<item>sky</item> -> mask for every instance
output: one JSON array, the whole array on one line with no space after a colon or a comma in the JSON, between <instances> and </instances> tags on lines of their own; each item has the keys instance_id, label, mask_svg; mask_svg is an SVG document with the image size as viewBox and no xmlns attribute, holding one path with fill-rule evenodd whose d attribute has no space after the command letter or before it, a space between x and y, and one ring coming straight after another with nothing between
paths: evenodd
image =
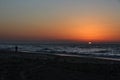
<instances>
[{"instance_id":1,"label":"sky","mask_svg":"<svg viewBox=\"0 0 120 80\"><path fill-rule=\"evenodd\" d=\"M80 41L84 41L109 42L119 42L120 40L120 1L118 0L0 0L0 40L67 40Z\"/></svg>"}]
</instances>

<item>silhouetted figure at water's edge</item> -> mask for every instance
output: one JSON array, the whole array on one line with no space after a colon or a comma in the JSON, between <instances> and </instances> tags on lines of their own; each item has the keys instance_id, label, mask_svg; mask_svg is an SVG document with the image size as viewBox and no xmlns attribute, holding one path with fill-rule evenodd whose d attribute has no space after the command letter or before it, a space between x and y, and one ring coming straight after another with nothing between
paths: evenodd
<instances>
[{"instance_id":1,"label":"silhouetted figure at water's edge","mask_svg":"<svg viewBox=\"0 0 120 80\"><path fill-rule=\"evenodd\" d=\"M15 46L15 52L18 52L18 46Z\"/></svg>"}]
</instances>

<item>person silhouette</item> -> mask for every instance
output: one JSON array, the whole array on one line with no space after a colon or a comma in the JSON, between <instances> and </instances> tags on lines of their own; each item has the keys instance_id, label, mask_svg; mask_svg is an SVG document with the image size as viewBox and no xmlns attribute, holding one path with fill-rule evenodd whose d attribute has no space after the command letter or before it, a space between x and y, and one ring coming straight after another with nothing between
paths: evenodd
<instances>
[{"instance_id":1,"label":"person silhouette","mask_svg":"<svg viewBox=\"0 0 120 80\"><path fill-rule=\"evenodd\" d=\"M15 46L15 52L18 52L18 46Z\"/></svg>"}]
</instances>

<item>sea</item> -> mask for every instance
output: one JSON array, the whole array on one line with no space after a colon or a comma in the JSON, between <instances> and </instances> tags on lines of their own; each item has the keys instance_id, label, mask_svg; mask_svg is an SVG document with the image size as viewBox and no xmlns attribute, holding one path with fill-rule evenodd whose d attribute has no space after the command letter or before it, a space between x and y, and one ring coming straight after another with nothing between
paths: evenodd
<instances>
[{"instance_id":1,"label":"sea","mask_svg":"<svg viewBox=\"0 0 120 80\"><path fill-rule=\"evenodd\" d=\"M73 55L82 55L86 56L99 57L111 58L120 59L120 43L95 43L91 42L87 43L73 42L0 42L0 50L16 51L15 50L16 45L18 47L18 51L21 52L25 52L39 54L43 53L46 54L58 54Z\"/></svg>"}]
</instances>

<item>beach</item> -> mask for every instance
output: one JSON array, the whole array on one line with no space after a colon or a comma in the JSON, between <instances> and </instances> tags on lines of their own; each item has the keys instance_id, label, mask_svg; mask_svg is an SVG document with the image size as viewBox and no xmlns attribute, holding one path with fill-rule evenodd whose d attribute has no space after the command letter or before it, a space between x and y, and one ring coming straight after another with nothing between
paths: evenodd
<instances>
[{"instance_id":1,"label":"beach","mask_svg":"<svg viewBox=\"0 0 120 80\"><path fill-rule=\"evenodd\" d=\"M119 80L120 78L120 62L116 60L112 60L99 58L89 57L81 55L82 56L69 56L57 54L58 55L52 54L41 53L39 54L23 52L5 51L0 51L0 80Z\"/></svg>"},{"instance_id":2,"label":"beach","mask_svg":"<svg viewBox=\"0 0 120 80\"><path fill-rule=\"evenodd\" d=\"M0 80L120 80L120 0L0 0Z\"/></svg>"}]
</instances>

